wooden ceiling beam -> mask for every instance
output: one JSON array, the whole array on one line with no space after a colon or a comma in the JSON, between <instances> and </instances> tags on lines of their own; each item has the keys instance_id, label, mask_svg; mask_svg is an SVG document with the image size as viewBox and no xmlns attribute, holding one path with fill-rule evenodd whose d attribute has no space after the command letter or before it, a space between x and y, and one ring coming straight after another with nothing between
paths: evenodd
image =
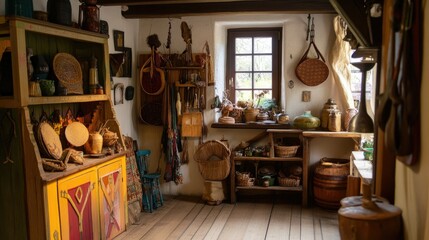
<instances>
[{"instance_id":1,"label":"wooden ceiling beam","mask_svg":"<svg viewBox=\"0 0 429 240\"><path fill-rule=\"evenodd\" d=\"M182 4L210 2L231 2L250 1L248 0L126 0L122 1L118 0L98 0L97 3L101 5L108 6L128 5L126 6L135 5L151 5L170 4ZM254 1L266 1L264 0L251 0Z\"/></svg>"},{"instance_id":2,"label":"wooden ceiling beam","mask_svg":"<svg viewBox=\"0 0 429 240\"><path fill-rule=\"evenodd\" d=\"M223 2L204 2L175 4L162 4L140 5L129 5L127 11L122 11L122 15L126 18L164 18L168 17L173 18L187 16L214 14L223 14L232 13L236 14L243 13L327 13L332 14L337 13L328 0L266 0L264 1L245 1Z\"/></svg>"}]
</instances>

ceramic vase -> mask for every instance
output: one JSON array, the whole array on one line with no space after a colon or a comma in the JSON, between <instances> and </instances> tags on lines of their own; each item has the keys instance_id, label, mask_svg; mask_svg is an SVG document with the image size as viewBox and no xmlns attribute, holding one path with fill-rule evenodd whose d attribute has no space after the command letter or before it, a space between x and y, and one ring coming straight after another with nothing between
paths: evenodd
<instances>
[{"instance_id":1,"label":"ceramic vase","mask_svg":"<svg viewBox=\"0 0 429 240\"><path fill-rule=\"evenodd\" d=\"M320 126L320 119L316 117L311 114L311 111L305 111L304 114L301 115L294 118L294 122L293 123L294 127L297 128L304 130L311 130L315 129Z\"/></svg>"}]
</instances>

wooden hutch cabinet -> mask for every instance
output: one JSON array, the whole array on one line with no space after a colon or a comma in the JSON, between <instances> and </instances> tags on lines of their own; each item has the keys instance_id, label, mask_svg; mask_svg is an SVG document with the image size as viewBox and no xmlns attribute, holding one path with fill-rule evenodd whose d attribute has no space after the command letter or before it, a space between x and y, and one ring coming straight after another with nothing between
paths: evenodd
<instances>
[{"instance_id":1,"label":"wooden hutch cabinet","mask_svg":"<svg viewBox=\"0 0 429 240\"><path fill-rule=\"evenodd\" d=\"M12 75L11 94L0 94L0 162L0 182L1 191L0 210L3 224L0 228L0 235L6 239L111 239L125 230L127 214L125 147L119 125L112 104L109 65L108 36L22 17L0 17L0 47L8 46L10 50ZM83 109L89 112L97 112L99 122L109 122L109 130L116 133L119 138L120 151L110 154L91 158L84 155L85 160L82 165L68 164L66 170L57 172L48 172L43 169L41 152L37 143L37 135L33 128L34 119L39 119L44 112L49 113L59 110L62 116L69 110L75 114ZM52 63L54 56L58 53L69 53L79 60L80 66L83 70L83 62L95 57L98 61L98 82L104 91L95 95L90 89L87 76L83 76L82 85L83 94L68 94L48 96L31 96L27 68L27 48L31 48L34 55L43 55L48 63ZM0 82L4 83L4 77Z\"/></svg>"}]
</instances>

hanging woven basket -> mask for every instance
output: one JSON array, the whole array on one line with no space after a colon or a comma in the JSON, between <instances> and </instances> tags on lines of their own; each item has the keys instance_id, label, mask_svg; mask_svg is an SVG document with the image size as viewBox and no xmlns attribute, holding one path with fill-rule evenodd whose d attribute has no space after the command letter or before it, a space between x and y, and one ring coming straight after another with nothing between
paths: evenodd
<instances>
[{"instance_id":1,"label":"hanging woven basket","mask_svg":"<svg viewBox=\"0 0 429 240\"><path fill-rule=\"evenodd\" d=\"M325 60L313 41L311 41L306 51L297 66L295 70L296 75L305 85L310 86L316 86L324 82L327 78L329 74L329 70L326 64L325 65ZM317 58L310 58L307 56L312 45L317 53Z\"/></svg>"},{"instance_id":2,"label":"hanging woven basket","mask_svg":"<svg viewBox=\"0 0 429 240\"><path fill-rule=\"evenodd\" d=\"M230 159L231 152L223 143L217 140L210 140L200 145L194 155L194 159L198 164L199 170L203 178L206 180L218 181L223 180L229 176L231 164Z\"/></svg>"}]
</instances>

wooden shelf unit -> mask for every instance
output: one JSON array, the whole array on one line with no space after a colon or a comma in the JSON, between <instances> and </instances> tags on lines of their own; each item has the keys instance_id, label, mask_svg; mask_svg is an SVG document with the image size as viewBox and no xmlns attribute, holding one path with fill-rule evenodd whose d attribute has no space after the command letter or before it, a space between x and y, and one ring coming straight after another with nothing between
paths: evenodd
<instances>
[{"instance_id":1,"label":"wooden shelf unit","mask_svg":"<svg viewBox=\"0 0 429 240\"><path fill-rule=\"evenodd\" d=\"M302 205L307 207L308 199L307 189L308 185L308 159L305 159L300 152L305 152L305 150L300 151L297 156L291 157L276 157L274 151L275 138L290 137L295 138L301 142L300 147L303 147L302 142L302 130L294 129L267 129L264 133L257 136L250 141L251 142L257 141L264 137L264 135L268 137L269 144L271 149L268 157L258 157L236 156L232 156L232 163L230 177L231 203L236 203L236 192L240 190L261 190L284 191L302 192ZM243 162L255 162L256 164L269 162L286 163L296 163L300 164L303 170L300 186L296 187L274 186L262 187L264 186L236 186L236 165Z\"/></svg>"},{"instance_id":2,"label":"wooden shelf unit","mask_svg":"<svg viewBox=\"0 0 429 240\"><path fill-rule=\"evenodd\" d=\"M0 43L10 42L12 64L13 92L11 96L0 96L0 117L11 116L13 124L3 124L0 127L3 133L10 125L14 126L16 132L12 140L10 155L13 162L0 165L0 174L15 171L15 178L1 178L2 186L13 186L16 190L13 198L22 199L23 203L19 208L0 209L11 221L7 221L1 230L6 229L6 234L20 232L19 238L28 239L71 239L71 235L76 236L76 232L72 233L67 230L71 225L76 230L76 224L85 224L84 229L92 228L91 238L98 239L111 238L125 230L127 219L126 172L125 157L126 149L111 101L111 96L108 36L78 29L23 17L0 17ZM86 158L83 165L70 165L64 172L48 172L43 169L42 160L32 123L33 118L38 120L43 110L49 114L55 109L60 109L62 117L70 107L75 115L80 107L93 109L87 109L90 113L100 106L99 119L102 122L112 119L108 125L110 131L116 132L124 151L101 158ZM82 87L85 92L81 95L49 96L33 97L29 96L29 80L27 74L27 48L32 48L35 55L43 55L48 63L51 63L56 53L61 52L69 53L78 59L88 60L94 55L98 61L98 80L104 90L104 94L89 94L89 84L83 78ZM70 194L77 188L77 194L71 197L79 201L87 195L92 212L84 216L92 219L80 219L84 223L73 222L62 214L77 214L73 219L81 217L84 211L83 206L80 212L76 212L71 201L65 198L65 190ZM110 226L111 218L103 216L113 208L105 204L114 204L116 213L112 213L119 226L108 233L104 226ZM109 200L101 194L103 190L101 181L104 181L104 188L109 188L116 197ZM5 206L10 205L4 197L0 205ZM6 144L6 139L2 137L0 145ZM0 157L4 157L4 151L0 151ZM5 238L14 238L15 236L6 235Z\"/></svg>"}]
</instances>

